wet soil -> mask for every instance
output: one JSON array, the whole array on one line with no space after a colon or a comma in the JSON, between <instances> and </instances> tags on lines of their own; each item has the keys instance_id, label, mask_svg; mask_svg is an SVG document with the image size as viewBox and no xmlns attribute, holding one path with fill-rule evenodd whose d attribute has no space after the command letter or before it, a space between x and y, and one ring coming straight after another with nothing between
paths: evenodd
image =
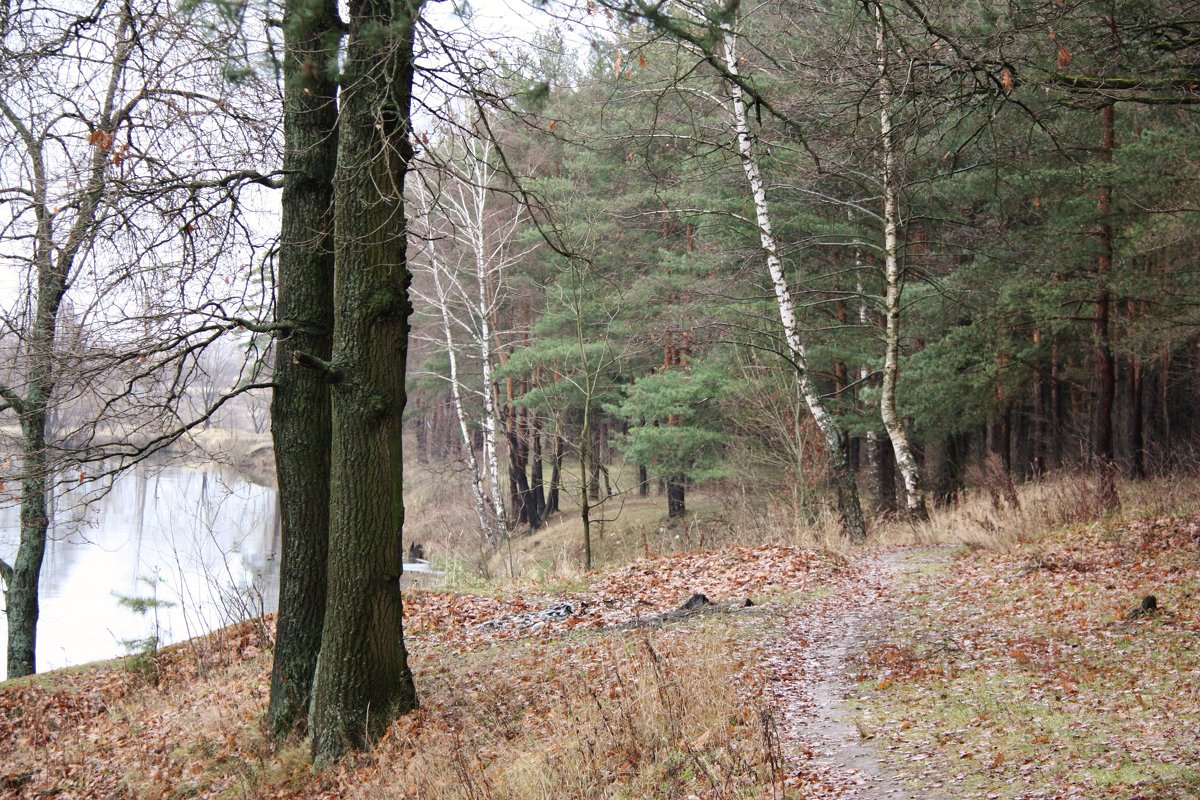
<instances>
[{"instance_id":1,"label":"wet soil","mask_svg":"<svg viewBox=\"0 0 1200 800\"><path fill-rule=\"evenodd\" d=\"M774 638L766 644L769 681L766 692L772 703L788 771L794 784L820 784L811 788L836 796L866 800L907 800L912 797L888 763L887 753L871 738L872 722L852 700L857 679L856 659L884 637L888 622L902 612L895 590L896 582L906 574L950 557L943 551L883 552L863 559L852 574L835 586L830 594L786 612Z\"/></svg>"}]
</instances>

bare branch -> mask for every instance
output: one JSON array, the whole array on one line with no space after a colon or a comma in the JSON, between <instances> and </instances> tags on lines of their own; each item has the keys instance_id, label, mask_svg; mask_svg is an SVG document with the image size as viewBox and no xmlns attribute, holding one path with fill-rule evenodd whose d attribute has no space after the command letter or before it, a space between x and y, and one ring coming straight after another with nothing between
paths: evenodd
<instances>
[{"instance_id":1,"label":"bare branch","mask_svg":"<svg viewBox=\"0 0 1200 800\"><path fill-rule=\"evenodd\" d=\"M315 356L301 351L296 351L293 355L293 363L300 366L322 373L330 384L338 384L342 379L342 373L330 363Z\"/></svg>"}]
</instances>

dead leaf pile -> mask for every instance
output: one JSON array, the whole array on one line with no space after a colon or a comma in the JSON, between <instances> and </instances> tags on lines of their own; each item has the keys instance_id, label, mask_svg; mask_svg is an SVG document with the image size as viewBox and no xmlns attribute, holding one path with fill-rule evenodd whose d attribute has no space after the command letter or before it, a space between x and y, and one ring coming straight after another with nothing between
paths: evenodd
<instances>
[{"instance_id":1,"label":"dead leaf pile","mask_svg":"<svg viewBox=\"0 0 1200 800\"><path fill-rule=\"evenodd\" d=\"M762 545L702 553L680 553L654 558L640 559L598 580L588 592L551 597L537 596L511 598L464 595L423 591L406 593L405 630L415 635L430 634L464 645L581 630L595 630L647 619L676 609L694 593L701 592L717 603L765 595L807 592L853 569L832 557L799 548Z\"/></svg>"}]
</instances>

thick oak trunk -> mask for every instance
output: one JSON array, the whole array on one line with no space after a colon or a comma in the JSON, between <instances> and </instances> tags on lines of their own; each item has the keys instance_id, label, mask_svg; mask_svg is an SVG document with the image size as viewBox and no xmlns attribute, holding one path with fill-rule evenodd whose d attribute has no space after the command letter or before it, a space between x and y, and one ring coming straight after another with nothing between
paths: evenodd
<instances>
[{"instance_id":1,"label":"thick oak trunk","mask_svg":"<svg viewBox=\"0 0 1200 800\"><path fill-rule=\"evenodd\" d=\"M362 0L350 4L350 34L345 50L338 133L339 154L335 182L335 326L331 376L334 380L328 600L316 681L312 729L314 758L322 765L376 740L398 714L416 708L417 698L403 639L400 585L403 521L402 431L409 313L404 184L412 153L410 108L413 78L413 48L418 2Z\"/></svg>"},{"instance_id":2,"label":"thick oak trunk","mask_svg":"<svg viewBox=\"0 0 1200 800\"><path fill-rule=\"evenodd\" d=\"M275 455L281 524L280 592L269 706L270 728L277 737L305 728L324 620L329 521L331 421L329 386L325 375L295 364L298 351L328 361L332 350L334 257L332 243L333 176L337 158L335 72L339 37L336 4L325 0L290 0L285 11L284 103L285 167L276 308L277 321L287 327L277 336L271 429Z\"/></svg>"}]
</instances>

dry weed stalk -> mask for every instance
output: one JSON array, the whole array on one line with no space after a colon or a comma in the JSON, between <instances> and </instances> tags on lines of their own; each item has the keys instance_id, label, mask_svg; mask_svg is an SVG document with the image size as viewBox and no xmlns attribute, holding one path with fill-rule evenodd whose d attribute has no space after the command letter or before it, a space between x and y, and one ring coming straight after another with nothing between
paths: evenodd
<instances>
[{"instance_id":1,"label":"dry weed stalk","mask_svg":"<svg viewBox=\"0 0 1200 800\"><path fill-rule=\"evenodd\" d=\"M685 636L638 634L565 646L562 656L546 650L504 665L504 655L492 655L465 671L445 675L445 682L425 693L425 709L399 735L389 736L372 757L378 768L365 780L360 770L344 788L348 797L388 796L437 800L478 800L558 797L585 798L633 796L733 798L773 782L781 761L768 712L739 697L733 643L694 629Z\"/></svg>"}]
</instances>

